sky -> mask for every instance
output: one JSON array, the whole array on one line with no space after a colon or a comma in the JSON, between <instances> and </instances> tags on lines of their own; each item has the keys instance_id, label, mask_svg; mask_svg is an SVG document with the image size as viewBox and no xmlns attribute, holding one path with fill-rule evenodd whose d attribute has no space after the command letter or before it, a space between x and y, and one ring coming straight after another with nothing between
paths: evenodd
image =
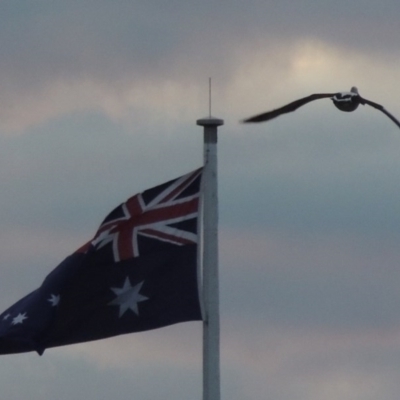
<instances>
[{"instance_id":1,"label":"sky","mask_svg":"<svg viewBox=\"0 0 400 400\"><path fill-rule=\"evenodd\" d=\"M382 105L400 119L400 48L398 44L400 3L393 0L314 1L262 0L234 1L154 0L142 1L70 0L66 2L5 0L0 2L0 305L2 311L40 285L46 275L67 256L91 238L107 213L134 194L200 167L203 159L202 129L195 121L209 114L208 80L212 77L212 115L224 119L218 142L220 288L221 327L221 396L230 400L397 400L400 387L400 202L400 130L385 115L373 108L360 106L354 113L339 112L326 98L267 123L243 125L240 120L313 93L345 91L356 85L363 96ZM202 399L202 322L188 322L152 331L47 350L41 358L35 353L0 356L1 399L110 399L160 400L176 398Z\"/></svg>"}]
</instances>

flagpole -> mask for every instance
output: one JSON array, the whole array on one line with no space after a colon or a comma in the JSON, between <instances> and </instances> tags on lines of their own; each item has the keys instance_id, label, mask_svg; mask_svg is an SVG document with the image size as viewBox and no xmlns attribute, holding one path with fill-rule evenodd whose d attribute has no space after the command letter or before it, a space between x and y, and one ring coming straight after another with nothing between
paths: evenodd
<instances>
[{"instance_id":1,"label":"flagpole","mask_svg":"<svg viewBox=\"0 0 400 400\"><path fill-rule=\"evenodd\" d=\"M219 285L218 262L218 197L217 174L217 140L218 126L223 125L224 121L215 117L210 117L197 120L197 125L204 127L204 158L203 181L203 303L204 318L203 323L203 400L220 400L220 335L219 312Z\"/></svg>"}]
</instances>

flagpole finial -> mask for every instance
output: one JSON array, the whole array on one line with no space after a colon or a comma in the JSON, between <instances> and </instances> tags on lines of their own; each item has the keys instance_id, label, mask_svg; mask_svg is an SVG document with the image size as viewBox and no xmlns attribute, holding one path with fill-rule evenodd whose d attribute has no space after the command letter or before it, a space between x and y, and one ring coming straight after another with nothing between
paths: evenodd
<instances>
[{"instance_id":1,"label":"flagpole finial","mask_svg":"<svg viewBox=\"0 0 400 400\"><path fill-rule=\"evenodd\" d=\"M211 76L209 79L209 115L210 119L211 117L212 112L211 114L212 103L212 89Z\"/></svg>"},{"instance_id":2,"label":"flagpole finial","mask_svg":"<svg viewBox=\"0 0 400 400\"><path fill-rule=\"evenodd\" d=\"M215 128L224 124L224 120L217 118L212 116L212 98L211 76L209 79L209 102L208 106L209 110L209 114L208 117L202 118L197 120L197 125L202 126L205 128L205 132L208 128L216 127ZM215 133L217 133L216 130Z\"/></svg>"}]
</instances>

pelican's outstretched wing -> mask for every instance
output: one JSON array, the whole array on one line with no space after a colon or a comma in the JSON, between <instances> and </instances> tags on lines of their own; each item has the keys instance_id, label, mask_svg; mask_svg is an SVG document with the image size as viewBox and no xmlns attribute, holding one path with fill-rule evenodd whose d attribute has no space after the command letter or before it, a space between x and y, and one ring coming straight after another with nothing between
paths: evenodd
<instances>
[{"instance_id":1,"label":"pelican's outstretched wing","mask_svg":"<svg viewBox=\"0 0 400 400\"><path fill-rule=\"evenodd\" d=\"M367 104L376 109L381 111L382 112L387 116L400 128L400 122L391 114L381 105L377 103L371 101L364 98L360 97L360 100L362 104Z\"/></svg>"},{"instance_id":2,"label":"pelican's outstretched wing","mask_svg":"<svg viewBox=\"0 0 400 400\"><path fill-rule=\"evenodd\" d=\"M330 98L338 94L336 93L322 93L318 94L314 94L297 100L277 109L267 112L242 120L243 123L264 122L272 119L282 114L292 112L304 105L312 101L317 100L323 98Z\"/></svg>"}]
</instances>

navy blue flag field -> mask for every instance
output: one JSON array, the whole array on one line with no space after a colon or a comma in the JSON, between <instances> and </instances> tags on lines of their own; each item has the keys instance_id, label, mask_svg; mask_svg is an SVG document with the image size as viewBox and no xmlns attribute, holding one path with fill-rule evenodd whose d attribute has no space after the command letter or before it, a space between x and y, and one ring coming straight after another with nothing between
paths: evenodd
<instances>
[{"instance_id":1,"label":"navy blue flag field","mask_svg":"<svg viewBox=\"0 0 400 400\"><path fill-rule=\"evenodd\" d=\"M201 320L197 274L198 222L202 168L191 173L143 192L132 197L111 212L104 220L93 239L68 257L47 276L40 287L20 300L0 315L0 354L5 354L35 351L42 354L46 348L101 339L113 336L158 328L185 321Z\"/></svg>"}]
</instances>

